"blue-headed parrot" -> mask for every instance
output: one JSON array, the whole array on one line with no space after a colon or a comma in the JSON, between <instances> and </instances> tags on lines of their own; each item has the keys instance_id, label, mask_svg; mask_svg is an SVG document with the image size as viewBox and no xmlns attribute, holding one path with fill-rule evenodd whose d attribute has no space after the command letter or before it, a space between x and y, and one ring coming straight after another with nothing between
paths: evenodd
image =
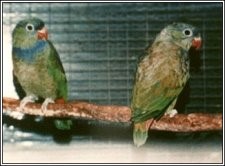
<instances>
[{"instance_id":1,"label":"blue-headed parrot","mask_svg":"<svg viewBox=\"0 0 225 166\"><path fill-rule=\"evenodd\" d=\"M68 92L67 85L67 80L64 69L59 56L55 48L52 43L48 39L48 32L43 21L38 18L33 17L31 18L25 19L18 22L12 33L12 49L13 71L13 80L17 94L21 100L20 105L20 109L23 109L27 103L36 101L40 99L44 101L41 107L42 111L45 112L49 103L53 103L56 101L67 102L67 96ZM56 127L60 129L69 129L72 124L72 120L55 120Z\"/></svg>"}]
</instances>

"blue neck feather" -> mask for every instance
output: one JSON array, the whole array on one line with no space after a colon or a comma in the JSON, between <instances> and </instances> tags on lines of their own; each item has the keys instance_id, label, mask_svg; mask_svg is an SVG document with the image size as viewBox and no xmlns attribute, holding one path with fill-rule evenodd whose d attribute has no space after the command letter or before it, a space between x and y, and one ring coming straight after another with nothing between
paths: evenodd
<instances>
[{"instance_id":1,"label":"blue neck feather","mask_svg":"<svg viewBox=\"0 0 225 166\"><path fill-rule=\"evenodd\" d=\"M20 59L21 59L27 62L32 62L35 58L37 55L41 55L37 53L39 53L43 51L47 43L46 41L40 40L38 41L37 41L33 47L29 48L24 48L26 49L18 47L13 47L13 55Z\"/></svg>"}]
</instances>

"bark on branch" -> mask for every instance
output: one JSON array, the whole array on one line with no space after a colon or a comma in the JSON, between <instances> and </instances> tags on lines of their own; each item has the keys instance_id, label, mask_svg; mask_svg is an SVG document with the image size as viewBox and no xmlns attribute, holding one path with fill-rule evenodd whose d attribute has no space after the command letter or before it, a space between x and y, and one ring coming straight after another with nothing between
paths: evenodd
<instances>
[{"instance_id":1,"label":"bark on branch","mask_svg":"<svg viewBox=\"0 0 225 166\"><path fill-rule=\"evenodd\" d=\"M48 117L66 117L88 119L105 121L118 122L131 122L130 117L131 119L131 111L129 107L125 106L106 105L106 106L102 105L98 105L86 102L70 102L65 104L56 104L58 103L48 105L48 109L45 113L41 109L41 104L35 103L31 103L27 104L22 113L27 114L34 115L38 115ZM203 131L222 130L222 114L212 114L194 113L189 114L178 114L171 118L168 116L164 116L158 121L153 123L151 129L156 130L161 130L179 132L186 132ZM3 100L3 105L4 111L19 111L18 109L20 101L15 99L5 97Z\"/></svg>"}]
</instances>

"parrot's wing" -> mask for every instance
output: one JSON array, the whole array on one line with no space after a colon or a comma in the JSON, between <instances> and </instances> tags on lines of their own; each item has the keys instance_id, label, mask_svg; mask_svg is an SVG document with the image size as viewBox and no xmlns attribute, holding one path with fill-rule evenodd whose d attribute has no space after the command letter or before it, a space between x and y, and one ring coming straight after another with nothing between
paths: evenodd
<instances>
[{"instance_id":1,"label":"parrot's wing","mask_svg":"<svg viewBox=\"0 0 225 166\"><path fill-rule=\"evenodd\" d=\"M64 69L62 63L58 54L55 48L51 42L49 41L48 40L50 47L50 58L48 59L49 61L49 67L48 69L51 74L52 75L54 80L57 84L58 94L57 96L60 100L62 97L65 103L67 100L67 81ZM55 119L54 122L56 128L60 130L70 130L73 123L72 124L72 120L68 119Z\"/></svg>"},{"instance_id":2,"label":"parrot's wing","mask_svg":"<svg viewBox=\"0 0 225 166\"><path fill-rule=\"evenodd\" d=\"M49 41L48 42L50 46L51 52L50 59L52 63L54 66L55 67L61 71L59 72L63 72L61 73L65 74L65 72L59 56L59 55L56 50L52 43Z\"/></svg>"},{"instance_id":3,"label":"parrot's wing","mask_svg":"<svg viewBox=\"0 0 225 166\"><path fill-rule=\"evenodd\" d=\"M50 50L50 57L48 59L48 72L52 75L55 82L57 83L58 95L59 99L61 97L65 100L67 100L67 81L64 69L59 56L56 50L50 41L47 42L49 42Z\"/></svg>"},{"instance_id":4,"label":"parrot's wing","mask_svg":"<svg viewBox=\"0 0 225 166\"><path fill-rule=\"evenodd\" d=\"M178 81L179 77L175 71L169 70L173 64L170 64L176 62L171 62L165 58L158 59L161 57L156 58L155 62L153 56L150 62L147 56L142 61L139 66L137 71L136 80L133 91L133 96L131 105L132 109L132 117L133 121L137 122L141 122L153 118L158 118L163 115L167 108L177 97L183 88Z\"/></svg>"},{"instance_id":5,"label":"parrot's wing","mask_svg":"<svg viewBox=\"0 0 225 166\"><path fill-rule=\"evenodd\" d=\"M13 83L15 87L15 90L19 97L19 99L23 99L26 95L25 91L24 90L19 82L18 78L16 77L14 73L13 74Z\"/></svg>"}]
</instances>

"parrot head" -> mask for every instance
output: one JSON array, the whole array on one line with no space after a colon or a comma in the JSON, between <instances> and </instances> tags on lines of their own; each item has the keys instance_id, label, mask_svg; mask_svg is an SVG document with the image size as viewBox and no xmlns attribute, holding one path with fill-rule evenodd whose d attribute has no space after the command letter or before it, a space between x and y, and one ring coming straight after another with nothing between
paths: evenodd
<instances>
[{"instance_id":1,"label":"parrot head","mask_svg":"<svg viewBox=\"0 0 225 166\"><path fill-rule=\"evenodd\" d=\"M164 28L161 32L157 38L159 39L157 40L169 40L180 46L186 50L188 50L192 47L197 49L201 49L200 48L202 44L202 40L200 34L197 29L193 26L188 24L182 23L173 23Z\"/></svg>"},{"instance_id":2,"label":"parrot head","mask_svg":"<svg viewBox=\"0 0 225 166\"><path fill-rule=\"evenodd\" d=\"M21 47L25 48L28 47L32 45L39 40L47 40L48 38L48 32L43 21L41 19L35 18L34 17L32 18L26 19L19 22L16 26L13 31L13 43L14 47Z\"/></svg>"}]
</instances>

